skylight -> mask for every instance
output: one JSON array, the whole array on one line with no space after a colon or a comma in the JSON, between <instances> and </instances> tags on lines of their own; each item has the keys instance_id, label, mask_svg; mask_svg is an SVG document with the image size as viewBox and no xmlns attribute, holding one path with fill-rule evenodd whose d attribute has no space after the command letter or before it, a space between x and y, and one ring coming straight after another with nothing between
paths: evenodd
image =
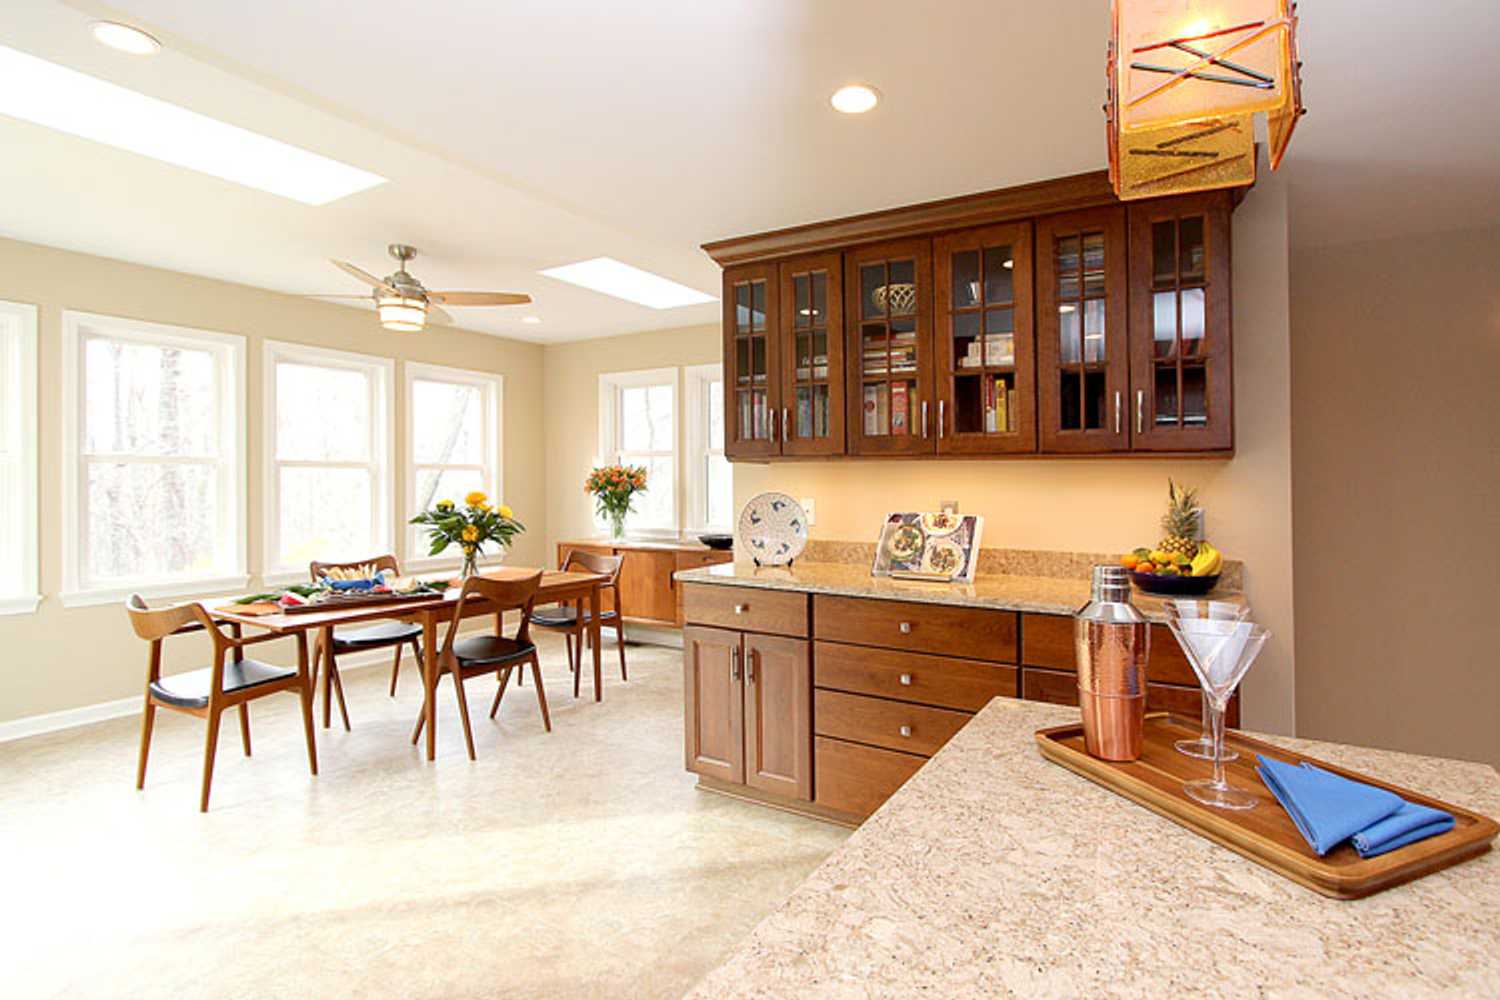
<instances>
[{"instance_id":1,"label":"skylight","mask_svg":"<svg viewBox=\"0 0 1500 1000\"><path fill-rule=\"evenodd\" d=\"M322 205L387 182L383 177L0 45L0 115L9 116L311 205Z\"/></svg>"},{"instance_id":2,"label":"skylight","mask_svg":"<svg viewBox=\"0 0 1500 1000\"><path fill-rule=\"evenodd\" d=\"M609 257L598 257L592 259L543 270L540 274L658 310L717 301L714 297L650 272L642 270Z\"/></svg>"}]
</instances>

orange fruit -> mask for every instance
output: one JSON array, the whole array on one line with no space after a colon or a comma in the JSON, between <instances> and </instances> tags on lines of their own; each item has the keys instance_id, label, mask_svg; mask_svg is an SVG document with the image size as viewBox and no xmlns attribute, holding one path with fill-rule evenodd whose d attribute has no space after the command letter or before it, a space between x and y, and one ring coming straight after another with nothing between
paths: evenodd
<instances>
[{"instance_id":1,"label":"orange fruit","mask_svg":"<svg viewBox=\"0 0 1500 1000\"><path fill-rule=\"evenodd\" d=\"M1127 554L1120 558L1121 565L1128 570L1132 570L1136 568L1140 561L1138 557L1133 554Z\"/></svg>"},{"instance_id":2,"label":"orange fruit","mask_svg":"<svg viewBox=\"0 0 1500 1000\"><path fill-rule=\"evenodd\" d=\"M1153 564L1149 562L1140 562L1134 567L1135 572L1144 573L1154 573L1155 568Z\"/></svg>"}]
</instances>

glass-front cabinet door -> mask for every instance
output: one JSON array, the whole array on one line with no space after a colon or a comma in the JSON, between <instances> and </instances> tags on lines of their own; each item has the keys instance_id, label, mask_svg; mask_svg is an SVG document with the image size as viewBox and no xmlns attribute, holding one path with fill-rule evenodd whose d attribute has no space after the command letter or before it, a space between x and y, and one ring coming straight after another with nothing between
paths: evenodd
<instances>
[{"instance_id":1,"label":"glass-front cabinet door","mask_svg":"<svg viewBox=\"0 0 1500 1000\"><path fill-rule=\"evenodd\" d=\"M1032 287L1032 246L1030 221L961 232L934 240L934 271L937 411L935 423L938 453L987 454L1035 451L1037 446Z\"/></svg>"},{"instance_id":2,"label":"glass-front cabinet door","mask_svg":"<svg viewBox=\"0 0 1500 1000\"><path fill-rule=\"evenodd\" d=\"M726 269L723 277L725 396L725 456L732 459L773 456L780 453L778 424L781 406L778 322L778 267L774 264L746 264Z\"/></svg>"},{"instance_id":3,"label":"glass-front cabinet door","mask_svg":"<svg viewBox=\"0 0 1500 1000\"><path fill-rule=\"evenodd\" d=\"M1044 217L1036 222L1037 351L1040 443L1043 452L1082 453L1126 450L1131 446L1125 399L1128 388L1126 213L1121 205Z\"/></svg>"},{"instance_id":4,"label":"glass-front cabinet door","mask_svg":"<svg viewBox=\"0 0 1500 1000\"><path fill-rule=\"evenodd\" d=\"M779 270L782 455L838 455L845 451L845 372L843 342L842 257L838 252L813 254L782 262Z\"/></svg>"},{"instance_id":5,"label":"glass-front cabinet door","mask_svg":"<svg viewBox=\"0 0 1500 1000\"><path fill-rule=\"evenodd\" d=\"M1228 241L1231 197L1228 191L1217 191L1129 205L1131 293L1131 389L1130 412L1133 449L1152 451L1228 449L1233 448L1231 353L1230 255Z\"/></svg>"},{"instance_id":6,"label":"glass-front cabinet door","mask_svg":"<svg viewBox=\"0 0 1500 1000\"><path fill-rule=\"evenodd\" d=\"M854 249L845 253L845 313L848 399L846 404L848 448L850 454L933 454L932 424L931 243L927 239L894 241Z\"/></svg>"}]
</instances>

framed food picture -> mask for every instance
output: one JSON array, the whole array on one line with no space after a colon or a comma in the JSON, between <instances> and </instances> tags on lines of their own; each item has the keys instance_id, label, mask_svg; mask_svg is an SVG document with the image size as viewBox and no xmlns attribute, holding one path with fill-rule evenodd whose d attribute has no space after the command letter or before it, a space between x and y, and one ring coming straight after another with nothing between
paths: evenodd
<instances>
[{"instance_id":1,"label":"framed food picture","mask_svg":"<svg viewBox=\"0 0 1500 1000\"><path fill-rule=\"evenodd\" d=\"M940 581L972 582L977 566L983 518L975 515L960 515L946 511L935 513L898 512L887 515L877 544L872 575L896 578Z\"/></svg>"}]
</instances>

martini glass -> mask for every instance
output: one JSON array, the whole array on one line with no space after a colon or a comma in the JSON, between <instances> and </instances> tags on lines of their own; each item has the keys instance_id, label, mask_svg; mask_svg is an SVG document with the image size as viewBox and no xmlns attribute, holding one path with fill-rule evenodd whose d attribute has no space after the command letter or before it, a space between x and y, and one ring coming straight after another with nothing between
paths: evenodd
<instances>
[{"instance_id":1,"label":"martini glass","mask_svg":"<svg viewBox=\"0 0 1500 1000\"><path fill-rule=\"evenodd\" d=\"M1216 651L1225 636L1224 632L1202 622L1238 622L1247 619L1250 613L1249 604L1213 600L1173 599L1166 602L1168 625L1196 673ZM1174 748L1179 752L1198 759L1213 759L1209 697L1204 693L1201 699L1201 734L1198 738L1175 741ZM1225 762L1237 759L1238 753L1225 750Z\"/></svg>"},{"instance_id":2,"label":"martini glass","mask_svg":"<svg viewBox=\"0 0 1500 1000\"><path fill-rule=\"evenodd\" d=\"M1187 795L1200 803L1222 809L1243 810L1253 808L1259 800L1257 796L1245 790L1229 785L1225 777L1223 749L1225 711L1229 698L1262 649L1270 634L1264 627L1249 621L1202 622L1201 632L1220 632L1223 636L1210 660L1202 666L1196 661L1193 666L1210 704L1210 718L1214 753L1212 778L1189 781L1183 786Z\"/></svg>"}]
</instances>

